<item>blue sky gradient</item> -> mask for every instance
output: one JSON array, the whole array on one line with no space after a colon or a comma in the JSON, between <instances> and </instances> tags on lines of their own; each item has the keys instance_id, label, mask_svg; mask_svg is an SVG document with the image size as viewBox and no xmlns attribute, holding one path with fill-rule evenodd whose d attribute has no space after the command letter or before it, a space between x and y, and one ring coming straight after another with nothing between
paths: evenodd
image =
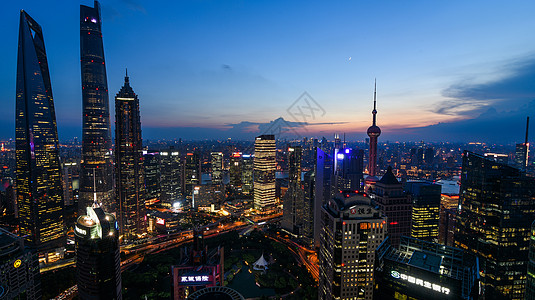
<instances>
[{"instance_id":1,"label":"blue sky gradient","mask_svg":"<svg viewBox=\"0 0 535 300\"><path fill-rule=\"evenodd\" d=\"M345 132L350 139L363 139L371 120L374 77L378 82L378 123L385 139L434 140L470 140L483 138L488 128L480 115L492 112L500 130L489 135L489 141L508 142L522 140L526 115L535 113L535 106L530 104L535 98L535 39L531 38L535 24L535 1L518 1L513 4L502 1L170 1L102 0L103 32L111 107L115 93L120 89L127 66L133 89L139 94L144 138L175 138L196 139L233 137L247 139L261 132L258 124L268 124L280 117L294 122L286 110L304 91L308 92L326 112L323 116L307 120L306 135L331 137L336 132ZM93 5L93 1L35 1L23 0L4 3L1 16L4 40L0 49L0 138L14 137L15 88L19 11L24 8L43 28L54 94L60 139L81 135L81 93L79 53L79 4ZM519 130L518 136L510 134L511 130Z\"/></svg>"}]
</instances>

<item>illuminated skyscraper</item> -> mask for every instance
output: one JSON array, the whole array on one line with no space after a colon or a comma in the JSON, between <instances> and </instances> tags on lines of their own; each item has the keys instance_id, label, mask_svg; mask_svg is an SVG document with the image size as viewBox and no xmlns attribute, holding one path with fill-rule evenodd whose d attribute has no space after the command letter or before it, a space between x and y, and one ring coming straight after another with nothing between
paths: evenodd
<instances>
[{"instance_id":1,"label":"illuminated skyscraper","mask_svg":"<svg viewBox=\"0 0 535 300\"><path fill-rule=\"evenodd\" d=\"M229 183L232 188L236 191L237 190L241 190L242 184L242 176L243 160L242 153L240 152L233 152L230 158L230 167L229 171L230 179Z\"/></svg>"},{"instance_id":2,"label":"illuminated skyscraper","mask_svg":"<svg viewBox=\"0 0 535 300\"><path fill-rule=\"evenodd\" d=\"M319 262L319 278L318 299L322 300L341 299L360 299L371 300L373 295L375 251L386 236L386 220L369 197L349 191L342 191L322 206L321 212L322 228L320 240L320 248L318 256Z\"/></svg>"},{"instance_id":3,"label":"illuminated skyscraper","mask_svg":"<svg viewBox=\"0 0 535 300\"><path fill-rule=\"evenodd\" d=\"M116 179L116 204L118 207L118 220L121 234L127 239L134 238L142 233L146 232L146 227L144 175L142 145L141 127L138 97L130 86L128 75L126 75L124 85L115 97L116 127L115 159Z\"/></svg>"},{"instance_id":4,"label":"illuminated skyscraper","mask_svg":"<svg viewBox=\"0 0 535 300\"><path fill-rule=\"evenodd\" d=\"M42 252L65 245L65 239L63 213L63 200L62 177L59 156L58 136L50 78L42 30L39 24L25 12L21 10L20 19L16 90L16 188L19 213L20 235L25 237L30 243L38 247Z\"/></svg>"},{"instance_id":5,"label":"illuminated skyscraper","mask_svg":"<svg viewBox=\"0 0 535 300\"><path fill-rule=\"evenodd\" d=\"M260 210L264 210L275 205L276 201L275 193L276 185L275 177L276 163L276 143L274 135L262 135L258 137L257 136L255 141L254 174L254 208Z\"/></svg>"},{"instance_id":6,"label":"illuminated skyscraper","mask_svg":"<svg viewBox=\"0 0 535 300\"><path fill-rule=\"evenodd\" d=\"M284 196L283 207L283 218L281 224L282 227L292 233L298 235L303 235L304 207L304 193L301 178L301 171L302 149L300 146L288 147L288 172L289 176L288 181L288 190Z\"/></svg>"},{"instance_id":7,"label":"illuminated skyscraper","mask_svg":"<svg viewBox=\"0 0 535 300\"><path fill-rule=\"evenodd\" d=\"M531 225L535 217L535 179L527 176L518 169L492 161L472 152L465 151L463 156L460 195L460 208L455 229L455 246L470 251L479 256L481 273L485 299L524 299L530 241Z\"/></svg>"},{"instance_id":8,"label":"illuminated skyscraper","mask_svg":"<svg viewBox=\"0 0 535 300\"><path fill-rule=\"evenodd\" d=\"M411 181L404 184L404 190L409 196L412 203L412 214L411 231L410 236L414 238L431 242L438 242L439 226L439 219L441 196L441 185L431 183L423 181Z\"/></svg>"},{"instance_id":9,"label":"illuminated skyscraper","mask_svg":"<svg viewBox=\"0 0 535 300\"><path fill-rule=\"evenodd\" d=\"M170 149L160 151L160 169L161 175L160 179L161 189L161 202L163 206L169 207L182 198L183 161L177 149L172 148Z\"/></svg>"},{"instance_id":10,"label":"illuminated skyscraper","mask_svg":"<svg viewBox=\"0 0 535 300\"><path fill-rule=\"evenodd\" d=\"M155 203L161 200L161 190L160 181L161 177L160 164L160 152L151 150L143 151L144 164L145 186L145 193L146 205L150 205Z\"/></svg>"},{"instance_id":11,"label":"illuminated skyscraper","mask_svg":"<svg viewBox=\"0 0 535 300\"><path fill-rule=\"evenodd\" d=\"M201 172L200 155L196 150L195 152L191 152L186 154L184 165L184 185L183 183L184 196L188 199L192 199L192 195L194 186L201 184Z\"/></svg>"},{"instance_id":12,"label":"illuminated skyscraper","mask_svg":"<svg viewBox=\"0 0 535 300\"><path fill-rule=\"evenodd\" d=\"M249 195L253 193L254 175L253 177L254 171L254 156L253 156L249 154L243 154L242 157L243 157L242 180L242 193L246 195Z\"/></svg>"},{"instance_id":13,"label":"illuminated skyscraper","mask_svg":"<svg viewBox=\"0 0 535 300\"><path fill-rule=\"evenodd\" d=\"M314 170L313 174L307 173L304 179L304 230L305 240L309 240L313 245L314 247L319 248L320 244L320 234L322 230L321 210L323 205L331 199L331 181L333 173L333 159L324 151L320 148L318 146L315 151Z\"/></svg>"},{"instance_id":14,"label":"illuminated skyscraper","mask_svg":"<svg viewBox=\"0 0 535 300\"><path fill-rule=\"evenodd\" d=\"M528 165L529 155L529 144L528 140L529 124L529 117L527 117L525 139L524 143L516 144L515 155L515 156L514 160L517 167L523 170L525 170Z\"/></svg>"},{"instance_id":15,"label":"illuminated skyscraper","mask_svg":"<svg viewBox=\"0 0 535 300\"><path fill-rule=\"evenodd\" d=\"M354 149L346 148L340 150L340 152L336 155L337 169L335 170L333 188L334 192L344 189L361 190L363 183L363 171L364 165L363 161L364 155L364 151L360 149Z\"/></svg>"},{"instance_id":16,"label":"illuminated skyscraper","mask_svg":"<svg viewBox=\"0 0 535 300\"><path fill-rule=\"evenodd\" d=\"M83 124L82 133L82 156L79 205L78 210L80 214L85 213L85 209L93 202L93 194L96 190L98 197L107 211L114 212L116 208L113 204L113 186L112 175L113 171L108 89L102 35L102 22L99 1L94 1L94 7L80 5L80 59L81 63Z\"/></svg>"},{"instance_id":17,"label":"illuminated skyscraper","mask_svg":"<svg viewBox=\"0 0 535 300\"><path fill-rule=\"evenodd\" d=\"M122 299L120 259L118 226L115 217L111 214L105 213L101 207L87 207L87 215L81 215L76 222L74 230L75 238L76 260L76 268L78 292L80 299L106 299L115 300Z\"/></svg>"},{"instance_id":18,"label":"illuminated skyscraper","mask_svg":"<svg viewBox=\"0 0 535 300\"><path fill-rule=\"evenodd\" d=\"M401 236L410 236L411 230L411 225L412 203L410 198L404 193L402 184L400 183L392 172L392 168L388 167L387 171L384 175L375 185L373 192L376 202L379 206L381 212L388 218L389 228L388 232L392 244L396 247L399 245Z\"/></svg>"},{"instance_id":19,"label":"illuminated skyscraper","mask_svg":"<svg viewBox=\"0 0 535 300\"><path fill-rule=\"evenodd\" d=\"M377 140L381 133L380 128L376 124L376 116L377 112L376 107L376 85L375 83L374 96L374 107L372 113L373 117L372 126L368 127L367 134L369 137L370 142L369 145L369 153L368 170L369 176L366 180L371 183L377 180L376 176L377 158Z\"/></svg>"},{"instance_id":20,"label":"illuminated skyscraper","mask_svg":"<svg viewBox=\"0 0 535 300\"><path fill-rule=\"evenodd\" d=\"M211 155L211 164L212 172L211 177L213 186L214 185L221 185L223 182L223 153L221 152L212 152Z\"/></svg>"}]
</instances>

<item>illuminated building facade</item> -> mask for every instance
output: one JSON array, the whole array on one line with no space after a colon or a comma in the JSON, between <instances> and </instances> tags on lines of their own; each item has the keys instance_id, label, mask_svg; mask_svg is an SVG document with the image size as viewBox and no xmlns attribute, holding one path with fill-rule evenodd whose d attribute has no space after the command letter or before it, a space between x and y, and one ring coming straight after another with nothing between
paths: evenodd
<instances>
[{"instance_id":1,"label":"illuminated building facade","mask_svg":"<svg viewBox=\"0 0 535 300\"><path fill-rule=\"evenodd\" d=\"M60 165L62 165L62 179L64 195L64 207L73 206L77 201L77 190L79 186L79 164L73 160L68 162L64 162Z\"/></svg>"},{"instance_id":2,"label":"illuminated building facade","mask_svg":"<svg viewBox=\"0 0 535 300\"><path fill-rule=\"evenodd\" d=\"M529 245L529 257L527 273L526 290L525 299L535 299L535 222L533 222L531 226L531 231Z\"/></svg>"},{"instance_id":3,"label":"illuminated building facade","mask_svg":"<svg viewBox=\"0 0 535 300\"><path fill-rule=\"evenodd\" d=\"M479 272L478 258L472 254L456 248L404 236L401 239L400 244L397 248L390 244L389 237L380 245L376 252L375 276L376 280L373 299L379 300L386 299L465 299L469 300L478 299L479 288L478 284Z\"/></svg>"},{"instance_id":4,"label":"illuminated building facade","mask_svg":"<svg viewBox=\"0 0 535 300\"><path fill-rule=\"evenodd\" d=\"M527 167L528 163L529 147L529 143L518 143L520 144L516 144L514 160L516 166L521 169L525 169Z\"/></svg>"},{"instance_id":5,"label":"illuminated building facade","mask_svg":"<svg viewBox=\"0 0 535 300\"><path fill-rule=\"evenodd\" d=\"M38 258L37 254L25 246L23 239L0 228L0 299L22 299L35 300L42 299L41 294L40 272Z\"/></svg>"},{"instance_id":6,"label":"illuminated building facade","mask_svg":"<svg viewBox=\"0 0 535 300\"><path fill-rule=\"evenodd\" d=\"M242 157L243 157L242 180L242 193L245 195L249 195L253 193L254 177L254 156L249 154L243 154Z\"/></svg>"},{"instance_id":7,"label":"illuminated building facade","mask_svg":"<svg viewBox=\"0 0 535 300\"><path fill-rule=\"evenodd\" d=\"M509 157L510 156L506 154L494 153L485 153L484 156L488 159L493 160L499 163L504 164L508 164Z\"/></svg>"},{"instance_id":8,"label":"illuminated building facade","mask_svg":"<svg viewBox=\"0 0 535 300\"><path fill-rule=\"evenodd\" d=\"M439 218L439 243L449 246L454 246L454 231L457 213L458 213L459 201L459 194L441 194L441 200Z\"/></svg>"},{"instance_id":9,"label":"illuminated building facade","mask_svg":"<svg viewBox=\"0 0 535 300\"><path fill-rule=\"evenodd\" d=\"M481 273L485 299L524 299L530 235L531 230L530 226L535 218L535 178L527 177L521 170L489 160L480 155L465 150L463 155L460 196L460 208L455 229L455 246L470 251L479 256Z\"/></svg>"},{"instance_id":10,"label":"illuminated building facade","mask_svg":"<svg viewBox=\"0 0 535 300\"><path fill-rule=\"evenodd\" d=\"M441 196L441 185L434 184L424 181L409 181L404 184L404 190L412 202L412 217L410 237L411 237L432 242L438 242L439 226L439 219Z\"/></svg>"},{"instance_id":11,"label":"illuminated building facade","mask_svg":"<svg viewBox=\"0 0 535 300\"><path fill-rule=\"evenodd\" d=\"M241 190L242 184L242 176L243 160L242 153L240 152L233 152L230 158L230 166L229 171L230 179L229 183L231 187L235 190Z\"/></svg>"},{"instance_id":12,"label":"illuminated building facade","mask_svg":"<svg viewBox=\"0 0 535 300\"><path fill-rule=\"evenodd\" d=\"M283 217L280 225L289 232L299 236L303 234L304 208L304 192L301 179L301 173L302 147L298 146L288 147L288 172L289 176L288 181L288 190L285 194L283 204Z\"/></svg>"},{"instance_id":13,"label":"illuminated building facade","mask_svg":"<svg viewBox=\"0 0 535 300\"><path fill-rule=\"evenodd\" d=\"M254 165L254 208L260 210L265 210L272 207L276 204L276 198L275 194L276 186L275 176L276 164L276 143L274 135L262 135L256 138L255 142Z\"/></svg>"},{"instance_id":14,"label":"illuminated building facade","mask_svg":"<svg viewBox=\"0 0 535 300\"><path fill-rule=\"evenodd\" d=\"M171 207L176 202L182 198L182 190L183 168L183 161L177 149L172 148L160 151L160 175L161 197L161 204L166 207Z\"/></svg>"},{"instance_id":15,"label":"illuminated building facade","mask_svg":"<svg viewBox=\"0 0 535 300\"><path fill-rule=\"evenodd\" d=\"M305 243L311 246L315 246L314 241L314 229L315 231L314 222L314 216L316 200L316 174L315 170L310 170L304 174L303 185L303 205L302 228L302 232L301 230L302 237ZM319 240L318 245L319 247Z\"/></svg>"},{"instance_id":16,"label":"illuminated building facade","mask_svg":"<svg viewBox=\"0 0 535 300\"><path fill-rule=\"evenodd\" d=\"M198 185L193 187L192 207L198 211L203 210L212 212L220 209L220 205L224 200L224 192L219 189L217 185L206 184L204 185Z\"/></svg>"},{"instance_id":17,"label":"illuminated building facade","mask_svg":"<svg viewBox=\"0 0 535 300\"><path fill-rule=\"evenodd\" d=\"M188 199L192 199L193 188L201 183L201 171L200 156L198 152L191 152L186 154L184 165L184 180L183 189L185 193L185 197Z\"/></svg>"},{"instance_id":18,"label":"illuminated building facade","mask_svg":"<svg viewBox=\"0 0 535 300\"><path fill-rule=\"evenodd\" d=\"M211 155L211 164L212 172L211 176L212 184L216 185L220 185L223 184L223 153L221 152L212 152Z\"/></svg>"},{"instance_id":19,"label":"illuminated building facade","mask_svg":"<svg viewBox=\"0 0 535 300\"><path fill-rule=\"evenodd\" d=\"M321 209L322 230L320 239L319 262L319 278L318 299L324 300L329 299L373 299L375 251L386 236L386 220L369 197L350 191L342 191L326 203Z\"/></svg>"},{"instance_id":20,"label":"illuminated building facade","mask_svg":"<svg viewBox=\"0 0 535 300\"><path fill-rule=\"evenodd\" d=\"M388 167L387 171L384 175L375 185L375 190L373 190L373 195L381 211L388 219L388 232L392 245L397 246L399 243L401 236L410 236L411 232L411 225L412 203L410 197L407 196L403 190L403 186L397 179L392 172L392 168Z\"/></svg>"},{"instance_id":21,"label":"illuminated building facade","mask_svg":"<svg viewBox=\"0 0 535 300\"><path fill-rule=\"evenodd\" d=\"M146 151L143 151L143 160L145 180L145 205L151 205L160 201L161 199L161 193L160 178L161 174L160 169L160 155L159 151L150 150Z\"/></svg>"},{"instance_id":22,"label":"illuminated building facade","mask_svg":"<svg viewBox=\"0 0 535 300\"><path fill-rule=\"evenodd\" d=\"M126 240L134 238L146 232L145 193L143 159L142 147L141 126L139 107L139 100L129 83L129 78L126 74L124 85L115 97L116 126L115 158L116 180L116 194L118 210L118 221L121 235L123 235Z\"/></svg>"},{"instance_id":23,"label":"illuminated building facade","mask_svg":"<svg viewBox=\"0 0 535 300\"><path fill-rule=\"evenodd\" d=\"M76 269L78 292L80 299L122 299L119 239L118 225L114 215L107 213L100 207L87 207L87 215L83 215L78 218L74 228L76 256Z\"/></svg>"},{"instance_id":24,"label":"illuminated building facade","mask_svg":"<svg viewBox=\"0 0 535 300\"><path fill-rule=\"evenodd\" d=\"M191 247L190 256L186 263L181 265L171 266L172 294L172 299L177 300L182 300L189 299L189 295L206 287L222 286L224 278L223 269L223 256L224 250L222 246L216 250L209 253L207 248L204 244L204 234L202 229L196 228L193 231L193 244Z\"/></svg>"},{"instance_id":25,"label":"illuminated building facade","mask_svg":"<svg viewBox=\"0 0 535 300\"><path fill-rule=\"evenodd\" d=\"M337 191L345 189L357 190L358 191L362 190L363 185L364 151L360 149L354 149L346 148L341 150L336 156L337 168L335 171L335 182L333 187L337 193Z\"/></svg>"},{"instance_id":26,"label":"illuminated building facade","mask_svg":"<svg viewBox=\"0 0 535 300\"><path fill-rule=\"evenodd\" d=\"M93 194L96 190L98 197L107 211L115 212L112 175L113 173L111 136L109 106L109 100L102 34L102 22L99 1L94 1L94 7L80 5L80 52L82 88L82 117L83 121L82 136L82 155L80 191L78 210L81 215L85 212L85 208L93 203Z\"/></svg>"},{"instance_id":27,"label":"illuminated building facade","mask_svg":"<svg viewBox=\"0 0 535 300\"><path fill-rule=\"evenodd\" d=\"M19 234L25 237L28 242L39 249L42 253L64 245L66 241L63 214L63 192L61 168L59 158L59 150L58 137L53 98L43 35L40 25L24 11L20 11L20 21L16 89L16 187L20 229Z\"/></svg>"}]
</instances>

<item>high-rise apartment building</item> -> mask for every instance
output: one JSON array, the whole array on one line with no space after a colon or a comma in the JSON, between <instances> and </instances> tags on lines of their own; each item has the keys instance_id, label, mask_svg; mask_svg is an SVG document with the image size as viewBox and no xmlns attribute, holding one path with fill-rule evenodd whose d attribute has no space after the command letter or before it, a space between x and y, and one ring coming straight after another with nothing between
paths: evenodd
<instances>
[{"instance_id":1,"label":"high-rise apartment building","mask_svg":"<svg viewBox=\"0 0 535 300\"><path fill-rule=\"evenodd\" d=\"M139 106L139 100L130 85L128 75L126 75L124 85L115 97L116 129L115 137L116 141L115 145L116 193L118 212L118 220L120 231L125 240L132 239L146 232L145 193L143 160L142 145L141 126Z\"/></svg>"},{"instance_id":2,"label":"high-rise apartment building","mask_svg":"<svg viewBox=\"0 0 535 300\"><path fill-rule=\"evenodd\" d=\"M410 236L411 230L411 223L412 203L409 197L404 193L402 184L400 183L392 172L392 168L388 167L387 171L384 175L375 185L372 195L379 206L380 210L388 219L389 227L389 234L392 245L396 247L399 245L401 236Z\"/></svg>"},{"instance_id":3,"label":"high-rise apartment building","mask_svg":"<svg viewBox=\"0 0 535 300\"><path fill-rule=\"evenodd\" d=\"M82 90L82 118L83 122L82 133L82 157L80 185L80 193L78 210L81 215L85 212L85 208L93 203L93 193L97 191L97 196L107 211L115 212L113 193L113 178L112 149L107 79L102 36L102 22L99 1L94 1L94 7L80 5L80 51Z\"/></svg>"},{"instance_id":4,"label":"high-rise apartment building","mask_svg":"<svg viewBox=\"0 0 535 300\"><path fill-rule=\"evenodd\" d=\"M58 134L47 59L42 30L39 24L24 11L20 11L20 19L16 91L16 187L20 229L20 235L25 237L32 245L37 246L42 253L64 245L66 241L63 214L63 197L62 178L59 154Z\"/></svg>"},{"instance_id":5,"label":"high-rise apartment building","mask_svg":"<svg viewBox=\"0 0 535 300\"><path fill-rule=\"evenodd\" d=\"M101 207L87 207L87 215L82 215L78 218L74 228L76 257L76 268L78 292L80 299L122 299L120 259L118 226L114 215L106 213Z\"/></svg>"},{"instance_id":6,"label":"high-rise apartment building","mask_svg":"<svg viewBox=\"0 0 535 300\"><path fill-rule=\"evenodd\" d=\"M470 251L479 256L480 262L482 288L484 292L485 299L524 299L531 231L530 227L535 217L535 179L524 174L521 170L495 162L475 153L465 151L463 155L460 195L460 208L455 229L455 246Z\"/></svg>"},{"instance_id":7,"label":"high-rise apartment building","mask_svg":"<svg viewBox=\"0 0 535 300\"><path fill-rule=\"evenodd\" d=\"M254 164L254 208L262 211L274 206L276 203L275 191L276 187L275 175L276 165L276 143L274 135L263 135L256 137L255 143Z\"/></svg>"},{"instance_id":8,"label":"high-rise apartment building","mask_svg":"<svg viewBox=\"0 0 535 300\"><path fill-rule=\"evenodd\" d=\"M375 251L386 236L386 219L381 213L371 199L366 196L350 191L342 191L322 206L321 217L323 230L320 237L319 264L319 278L318 299L373 299Z\"/></svg>"},{"instance_id":9,"label":"high-rise apartment building","mask_svg":"<svg viewBox=\"0 0 535 300\"><path fill-rule=\"evenodd\" d=\"M404 190L412 202L412 214L411 231L410 236L414 238L431 242L437 242L439 233L439 219L441 196L441 185L431 183L424 181L409 181L404 184Z\"/></svg>"}]
</instances>

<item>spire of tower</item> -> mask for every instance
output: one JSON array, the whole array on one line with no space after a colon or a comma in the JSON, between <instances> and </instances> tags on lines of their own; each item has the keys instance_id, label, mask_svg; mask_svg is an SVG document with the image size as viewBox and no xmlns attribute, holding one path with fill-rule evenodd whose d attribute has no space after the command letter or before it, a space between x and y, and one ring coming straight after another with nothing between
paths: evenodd
<instances>
[{"instance_id":1,"label":"spire of tower","mask_svg":"<svg viewBox=\"0 0 535 300\"><path fill-rule=\"evenodd\" d=\"M376 124L376 116L377 112L376 107L376 80L375 78L374 89L374 108L372 112L373 117L373 121L372 125L375 126Z\"/></svg>"},{"instance_id":2,"label":"spire of tower","mask_svg":"<svg viewBox=\"0 0 535 300\"><path fill-rule=\"evenodd\" d=\"M93 193L94 197L93 198L93 202L92 207L95 208L100 207L100 206L97 200L96 182L96 178L95 169L93 169L93 189L94 189Z\"/></svg>"},{"instance_id":3,"label":"spire of tower","mask_svg":"<svg viewBox=\"0 0 535 300\"><path fill-rule=\"evenodd\" d=\"M374 112L376 109L376 78L374 81Z\"/></svg>"},{"instance_id":4,"label":"spire of tower","mask_svg":"<svg viewBox=\"0 0 535 300\"><path fill-rule=\"evenodd\" d=\"M126 67L125 83L129 83L129 79L127 69Z\"/></svg>"}]
</instances>

